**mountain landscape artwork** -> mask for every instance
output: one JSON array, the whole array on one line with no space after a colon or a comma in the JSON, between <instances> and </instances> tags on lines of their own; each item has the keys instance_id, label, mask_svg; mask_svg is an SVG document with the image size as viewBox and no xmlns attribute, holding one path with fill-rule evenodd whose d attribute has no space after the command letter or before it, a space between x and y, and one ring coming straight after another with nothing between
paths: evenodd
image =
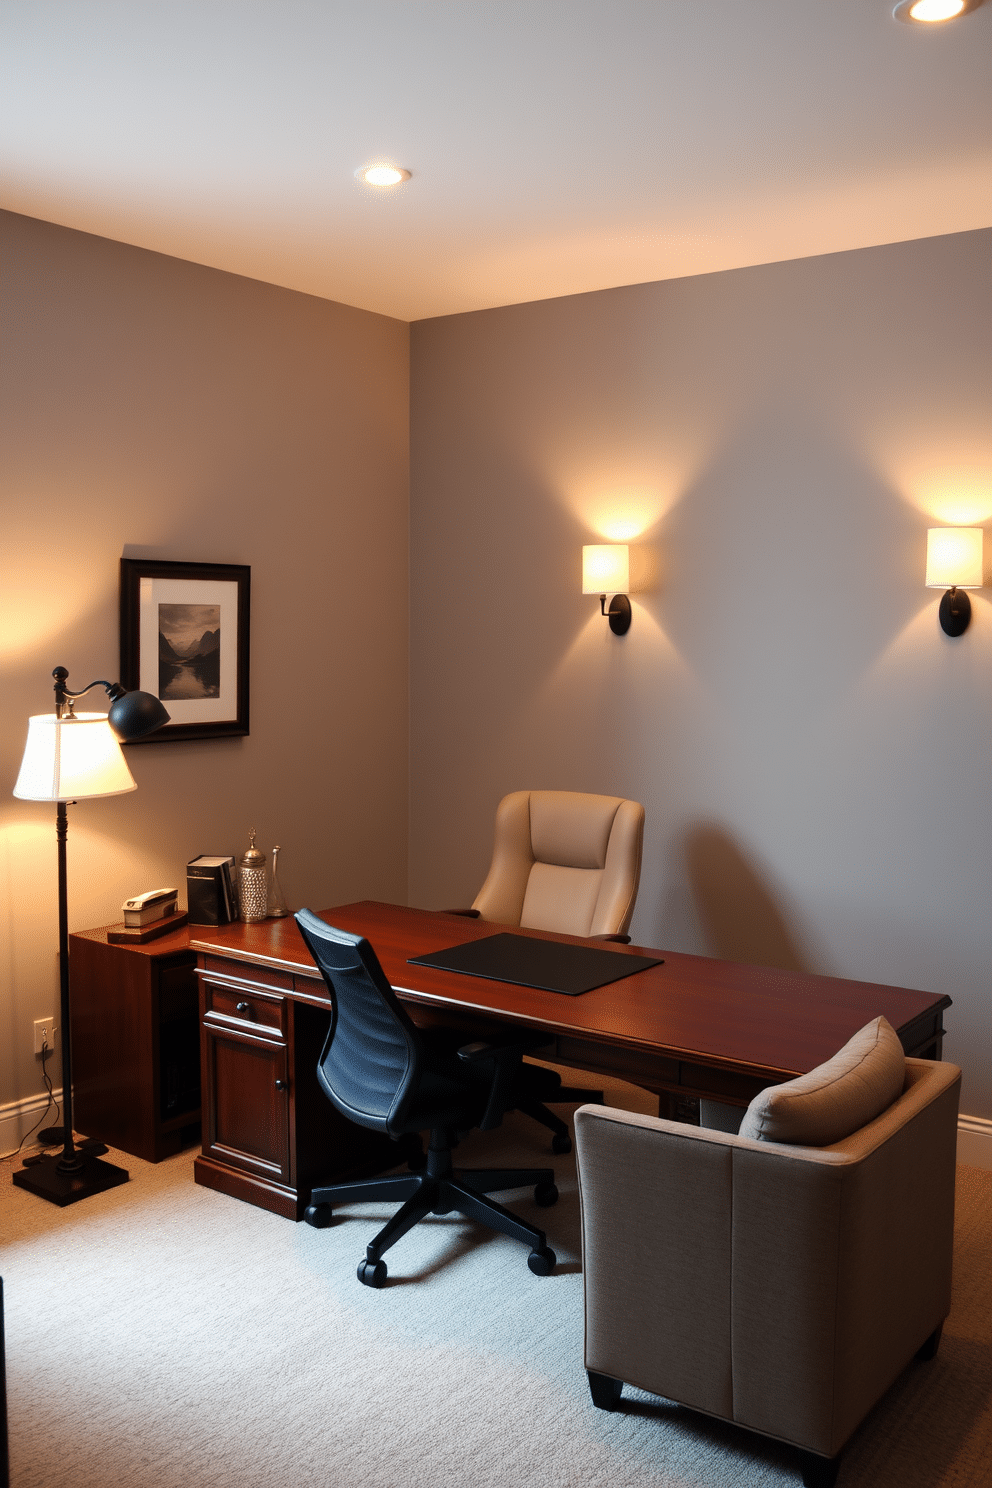
<instances>
[{"instance_id":1,"label":"mountain landscape artwork","mask_svg":"<svg viewBox=\"0 0 992 1488\"><path fill-rule=\"evenodd\" d=\"M159 697L163 700L188 700L220 697L220 605L160 603L158 607L159 655Z\"/></svg>"}]
</instances>

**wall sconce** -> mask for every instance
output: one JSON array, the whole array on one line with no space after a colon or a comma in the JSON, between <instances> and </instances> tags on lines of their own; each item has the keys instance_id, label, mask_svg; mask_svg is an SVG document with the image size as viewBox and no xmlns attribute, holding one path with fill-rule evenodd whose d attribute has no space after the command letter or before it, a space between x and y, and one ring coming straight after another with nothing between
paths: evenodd
<instances>
[{"instance_id":1,"label":"wall sconce","mask_svg":"<svg viewBox=\"0 0 992 1488\"><path fill-rule=\"evenodd\" d=\"M626 593L630 589L629 570L629 546L620 544L583 545L582 594L597 594L601 602L601 613L608 617L611 630L617 635L626 634L631 622L631 605ZM608 611L605 602L608 594L612 596Z\"/></svg>"},{"instance_id":2,"label":"wall sconce","mask_svg":"<svg viewBox=\"0 0 992 1488\"><path fill-rule=\"evenodd\" d=\"M928 530L926 578L925 585L931 588L948 588L939 605L939 618L942 629L948 636L959 636L967 629L971 618L971 602L963 588L981 588L983 583L983 528L946 527Z\"/></svg>"}]
</instances>

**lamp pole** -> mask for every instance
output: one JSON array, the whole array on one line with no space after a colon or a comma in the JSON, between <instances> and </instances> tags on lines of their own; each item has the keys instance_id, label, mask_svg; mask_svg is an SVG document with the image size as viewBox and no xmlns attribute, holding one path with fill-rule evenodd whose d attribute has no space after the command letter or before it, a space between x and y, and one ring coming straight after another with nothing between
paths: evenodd
<instances>
[{"instance_id":1,"label":"lamp pole","mask_svg":"<svg viewBox=\"0 0 992 1488\"><path fill-rule=\"evenodd\" d=\"M85 1162L75 1149L73 1135L71 1046L69 986L67 879L67 801L58 801L56 822L58 863L60 1006L62 1037L62 1094L64 1130L64 1142L62 1154L57 1164L57 1171L66 1174L81 1172Z\"/></svg>"}]
</instances>

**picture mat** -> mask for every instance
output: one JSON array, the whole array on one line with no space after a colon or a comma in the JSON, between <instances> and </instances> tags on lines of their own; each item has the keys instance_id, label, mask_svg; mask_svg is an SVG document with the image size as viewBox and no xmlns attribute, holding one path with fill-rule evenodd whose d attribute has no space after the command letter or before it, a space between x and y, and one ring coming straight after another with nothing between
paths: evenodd
<instances>
[{"instance_id":1,"label":"picture mat","mask_svg":"<svg viewBox=\"0 0 992 1488\"><path fill-rule=\"evenodd\" d=\"M159 604L216 605L220 607L220 694L218 698L168 699L167 704L171 724L190 724L234 721L238 712L237 682L238 644L238 584L234 581L141 577L139 581L139 655L140 659L139 688L159 697Z\"/></svg>"},{"instance_id":2,"label":"picture mat","mask_svg":"<svg viewBox=\"0 0 992 1488\"><path fill-rule=\"evenodd\" d=\"M622 979L653 966L663 964L662 959L505 933L499 933L433 953L408 958L408 964L426 965L477 977L575 996Z\"/></svg>"}]
</instances>

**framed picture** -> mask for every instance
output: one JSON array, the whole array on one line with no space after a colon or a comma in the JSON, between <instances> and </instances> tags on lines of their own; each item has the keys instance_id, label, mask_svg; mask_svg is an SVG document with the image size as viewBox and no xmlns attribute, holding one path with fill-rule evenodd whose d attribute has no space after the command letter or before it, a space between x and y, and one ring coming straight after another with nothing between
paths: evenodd
<instances>
[{"instance_id":1,"label":"framed picture","mask_svg":"<svg viewBox=\"0 0 992 1488\"><path fill-rule=\"evenodd\" d=\"M249 734L249 638L250 566L172 562L123 558L121 562L120 615L120 672L122 684L130 690L138 688L160 698L170 714L170 722L136 744L245 735Z\"/></svg>"}]
</instances>

